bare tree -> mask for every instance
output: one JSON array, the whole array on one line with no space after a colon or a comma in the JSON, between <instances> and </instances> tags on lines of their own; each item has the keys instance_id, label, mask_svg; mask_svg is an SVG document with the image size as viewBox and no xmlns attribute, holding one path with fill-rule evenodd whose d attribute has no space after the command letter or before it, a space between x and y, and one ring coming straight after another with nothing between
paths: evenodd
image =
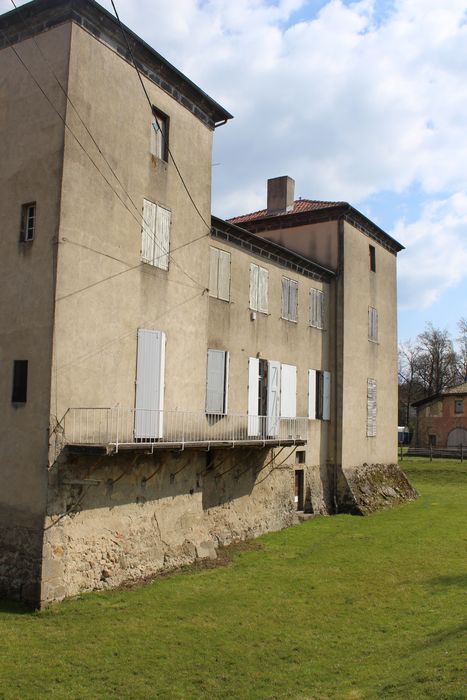
<instances>
[{"instance_id":1,"label":"bare tree","mask_svg":"<svg viewBox=\"0 0 467 700\"><path fill-rule=\"evenodd\" d=\"M416 343L417 358L416 375L426 395L435 394L459 382L459 370L458 359L451 339L447 330L436 329L430 322L423 333L418 335Z\"/></svg>"},{"instance_id":2,"label":"bare tree","mask_svg":"<svg viewBox=\"0 0 467 700\"><path fill-rule=\"evenodd\" d=\"M458 330L459 334L456 340L457 344L457 350L459 373L462 382L467 382L467 318L463 317L458 321Z\"/></svg>"},{"instance_id":3,"label":"bare tree","mask_svg":"<svg viewBox=\"0 0 467 700\"><path fill-rule=\"evenodd\" d=\"M424 393L419 381L417 372L419 361L419 353L417 348L410 340L399 345L398 356L399 397L399 425L410 426L410 407L413 401L423 397Z\"/></svg>"}]
</instances>

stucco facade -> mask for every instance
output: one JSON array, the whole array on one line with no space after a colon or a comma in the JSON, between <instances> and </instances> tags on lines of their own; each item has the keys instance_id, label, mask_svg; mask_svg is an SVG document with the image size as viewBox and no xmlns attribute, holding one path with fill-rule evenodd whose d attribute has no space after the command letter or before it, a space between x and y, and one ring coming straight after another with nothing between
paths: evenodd
<instances>
[{"instance_id":1,"label":"stucco facade","mask_svg":"<svg viewBox=\"0 0 467 700\"><path fill-rule=\"evenodd\" d=\"M259 235L211 216L211 152L214 129L232 116L137 37L129 34L150 104L144 94L117 21L91 0L39 0L0 18L4 39L0 39L2 155L0 216L5 223L0 259L3 284L0 311L1 402L0 591L40 606L84 590L116 586L203 557L214 557L218 545L283 527L296 520L296 512L329 513L348 509L361 512L414 494L402 479L385 501L359 498L362 467L396 469L396 368L395 241L334 212L326 217ZM370 376L377 386L377 433L367 437L367 383ZM379 309L379 334L375 342L368 340L368 307ZM222 260L222 291L213 288L213 261ZM376 248L377 272L368 269L368 242ZM311 319L311 298L325 322Z\"/></svg>"}]
</instances>

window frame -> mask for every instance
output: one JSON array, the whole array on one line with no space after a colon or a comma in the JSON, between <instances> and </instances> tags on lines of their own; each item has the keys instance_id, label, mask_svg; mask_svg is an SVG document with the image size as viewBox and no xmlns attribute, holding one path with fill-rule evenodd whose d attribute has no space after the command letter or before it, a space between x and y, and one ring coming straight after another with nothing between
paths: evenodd
<instances>
[{"instance_id":1,"label":"window frame","mask_svg":"<svg viewBox=\"0 0 467 700\"><path fill-rule=\"evenodd\" d=\"M326 327L325 316L325 292L315 287L311 287L309 293L309 326L324 331Z\"/></svg>"},{"instance_id":2,"label":"window frame","mask_svg":"<svg viewBox=\"0 0 467 700\"><path fill-rule=\"evenodd\" d=\"M150 151L152 156L158 160L168 163L169 159L169 140L170 118L169 116L153 105L152 107L151 130L151 140ZM160 137L157 136L160 132Z\"/></svg>"},{"instance_id":3,"label":"window frame","mask_svg":"<svg viewBox=\"0 0 467 700\"><path fill-rule=\"evenodd\" d=\"M454 414L457 415L463 415L464 413L464 403L463 399L455 399L454 402ZM460 410L458 410L459 408L460 406Z\"/></svg>"},{"instance_id":4,"label":"window frame","mask_svg":"<svg viewBox=\"0 0 467 700\"><path fill-rule=\"evenodd\" d=\"M215 246L210 246L210 258L209 263L210 267L209 274L209 296L223 301L230 302L231 278L231 253ZM226 262L228 259L228 291L224 294L219 284L220 274L222 267L222 261L223 257Z\"/></svg>"},{"instance_id":5,"label":"window frame","mask_svg":"<svg viewBox=\"0 0 467 700\"><path fill-rule=\"evenodd\" d=\"M20 237L20 241L24 243L32 242L36 238L37 218L37 206L36 202L29 202L21 205ZM32 209L32 218L30 213ZM31 222L31 217L32 219L32 225Z\"/></svg>"},{"instance_id":6,"label":"window frame","mask_svg":"<svg viewBox=\"0 0 467 700\"><path fill-rule=\"evenodd\" d=\"M281 318L290 322L298 323L298 281L288 277L282 276L281 297ZM295 288L295 302L293 305L293 314L292 312L292 307L291 290Z\"/></svg>"},{"instance_id":7,"label":"window frame","mask_svg":"<svg viewBox=\"0 0 467 700\"><path fill-rule=\"evenodd\" d=\"M250 263L249 290L249 306L250 310L254 311L268 315L269 291L268 293L269 283L269 270L255 263ZM263 288L264 292L264 300L260 299L261 286L260 281L261 275L265 281L265 284ZM254 277L253 272L256 268L256 281L253 289L252 277ZM261 301L265 301L264 307L261 306Z\"/></svg>"},{"instance_id":8,"label":"window frame","mask_svg":"<svg viewBox=\"0 0 467 700\"><path fill-rule=\"evenodd\" d=\"M308 369L308 418L311 420L318 420L331 421L331 372L323 370Z\"/></svg>"},{"instance_id":9,"label":"window frame","mask_svg":"<svg viewBox=\"0 0 467 700\"><path fill-rule=\"evenodd\" d=\"M171 224L172 214L171 210L146 198L143 198L142 228L141 237L141 258L142 262L166 271L169 269L170 253ZM160 230L163 224L161 215L163 211L166 216L167 230L165 233ZM163 241L164 235L168 242L167 249L163 249ZM148 256L148 239L152 239L149 243L149 247L152 247L152 253ZM158 253L159 248L162 252Z\"/></svg>"}]
</instances>

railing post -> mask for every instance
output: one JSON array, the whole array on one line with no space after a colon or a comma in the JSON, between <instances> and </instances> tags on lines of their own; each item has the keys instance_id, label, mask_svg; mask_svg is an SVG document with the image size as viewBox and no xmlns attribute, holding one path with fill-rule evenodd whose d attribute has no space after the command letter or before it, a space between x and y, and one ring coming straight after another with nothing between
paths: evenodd
<instances>
[{"instance_id":1,"label":"railing post","mask_svg":"<svg viewBox=\"0 0 467 700\"><path fill-rule=\"evenodd\" d=\"M120 409L121 408L117 407L116 422L116 452L118 452L119 436L119 415Z\"/></svg>"},{"instance_id":2,"label":"railing post","mask_svg":"<svg viewBox=\"0 0 467 700\"><path fill-rule=\"evenodd\" d=\"M463 444L461 444L460 447L460 453L461 459L461 463L463 463Z\"/></svg>"},{"instance_id":3,"label":"railing post","mask_svg":"<svg viewBox=\"0 0 467 700\"><path fill-rule=\"evenodd\" d=\"M433 446L434 445L430 444L430 462L432 462L433 454Z\"/></svg>"}]
</instances>

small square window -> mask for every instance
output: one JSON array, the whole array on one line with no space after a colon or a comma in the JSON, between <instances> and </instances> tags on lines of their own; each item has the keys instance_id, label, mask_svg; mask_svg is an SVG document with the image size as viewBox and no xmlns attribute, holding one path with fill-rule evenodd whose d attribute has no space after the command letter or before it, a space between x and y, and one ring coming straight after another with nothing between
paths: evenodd
<instances>
[{"instance_id":1,"label":"small square window","mask_svg":"<svg viewBox=\"0 0 467 700\"><path fill-rule=\"evenodd\" d=\"M36 226L36 202L23 204L21 210L21 217L20 240L23 242L28 242L33 240L35 236Z\"/></svg>"},{"instance_id":2,"label":"small square window","mask_svg":"<svg viewBox=\"0 0 467 700\"><path fill-rule=\"evenodd\" d=\"M26 403L27 397L28 364L28 360L15 360L13 367L13 378L12 399L12 403Z\"/></svg>"},{"instance_id":3,"label":"small square window","mask_svg":"<svg viewBox=\"0 0 467 700\"><path fill-rule=\"evenodd\" d=\"M464 412L464 407L463 400L455 400L455 413L458 414L463 414Z\"/></svg>"},{"instance_id":4,"label":"small square window","mask_svg":"<svg viewBox=\"0 0 467 700\"><path fill-rule=\"evenodd\" d=\"M299 464L305 464L306 458L306 454L305 450L297 450L296 453L296 463Z\"/></svg>"},{"instance_id":5,"label":"small square window","mask_svg":"<svg viewBox=\"0 0 467 700\"><path fill-rule=\"evenodd\" d=\"M155 157L168 163L169 151L169 117L159 110L153 107L153 114L151 124L151 154Z\"/></svg>"},{"instance_id":6,"label":"small square window","mask_svg":"<svg viewBox=\"0 0 467 700\"><path fill-rule=\"evenodd\" d=\"M374 246L373 245L369 245L369 258L370 270L374 272L376 272L376 251Z\"/></svg>"}]
</instances>

